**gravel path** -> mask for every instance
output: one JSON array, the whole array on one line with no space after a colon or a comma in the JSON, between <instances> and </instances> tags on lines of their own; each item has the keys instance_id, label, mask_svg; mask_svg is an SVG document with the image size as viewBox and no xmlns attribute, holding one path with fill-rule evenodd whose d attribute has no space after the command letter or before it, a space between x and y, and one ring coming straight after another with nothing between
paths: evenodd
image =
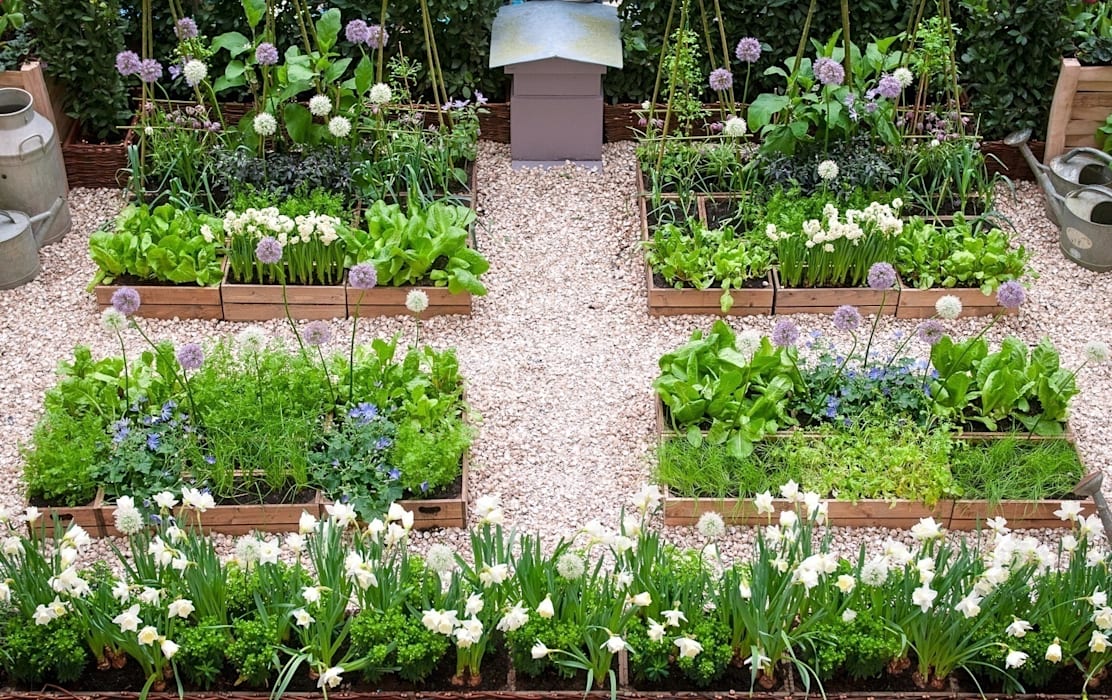
<instances>
[{"instance_id":1,"label":"gravel path","mask_svg":"<svg viewBox=\"0 0 1112 700\"><path fill-rule=\"evenodd\" d=\"M556 539L595 518L613 526L622 506L646 479L654 429L651 386L660 355L685 341L693 329L709 326L710 319L697 317L650 318L647 313L636 210L632 143L605 146L603 173L592 173L570 166L547 171L510 169L508 147L482 142L478 169L481 221L477 244L493 265L484 278L490 295L476 301L473 317L438 317L422 324L421 339L439 347L456 346L482 426L472 455L471 496L500 493L511 524ZM19 289L0 292L0 388L3 392L0 419L9 429L0 449L0 506L21 507L19 442L27 440L40 411L42 392L54 382L53 369L77 342L92 345L95 355L114 352L114 342L100 328L93 298L83 290L95 270L86 252L88 234L115 213L123 200L108 190L75 190L70 197L76 226L63 242L43 250L43 271L37 280ZM1020 241L1034 251L1034 264L1040 275L1020 316L1003 320L988 334L992 341L1012 332L1031 342L1046 334L1061 348L1065 366L1077 366L1084 342L1095 337L1112 343L1112 275L1097 275L1068 262L1057 249L1057 230L1043 217L1041 192L1032 183L1019 183L1016 202L1001 201L1000 208L1020 230ZM1112 470L1112 365L1085 368L1078 379L1083 391L1074 401L1072 421L1088 466ZM214 321L141 321L152 337L186 341L235 332L242 325ZM413 336L413 321L403 318L360 320L360 339L398 332ZM835 529L836 543L852 553L861 541L876 542L895 532ZM719 548L732 555L748 547L750 534L732 527ZM803 329L835 334L827 317L795 316ZM748 317L732 321L733 326L770 332L775 317ZM891 333L913 331L916 321L883 321L884 344L892 344ZM418 543L439 540L463 544L464 532L418 534ZM698 534L669 528L669 539L701 546ZM980 329L983 319L956 322L955 330ZM285 321L261 324L275 334L286 335ZM339 320L333 323L335 332L350 326Z\"/></svg>"}]
</instances>

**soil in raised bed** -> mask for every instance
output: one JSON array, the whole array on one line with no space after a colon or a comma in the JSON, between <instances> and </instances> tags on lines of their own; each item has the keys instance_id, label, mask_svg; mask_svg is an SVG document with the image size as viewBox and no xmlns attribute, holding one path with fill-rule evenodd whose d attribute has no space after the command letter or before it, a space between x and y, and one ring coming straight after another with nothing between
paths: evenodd
<instances>
[{"instance_id":1,"label":"soil in raised bed","mask_svg":"<svg viewBox=\"0 0 1112 700\"><path fill-rule=\"evenodd\" d=\"M207 289L214 289L217 285L203 287L194 282L186 283L177 283L169 281L136 277L127 273L124 273L114 277L113 281L107 286L156 287L169 287L184 288Z\"/></svg>"},{"instance_id":2,"label":"soil in raised bed","mask_svg":"<svg viewBox=\"0 0 1112 700\"><path fill-rule=\"evenodd\" d=\"M752 278L744 281L740 289L766 289L770 286L766 275L758 278ZM667 283L663 276L654 271L653 276L653 287L667 290L675 287ZM697 289L693 286L685 282L680 289ZM721 290L720 282L719 285L707 289L709 290ZM735 286L730 289L737 289Z\"/></svg>"},{"instance_id":3,"label":"soil in raised bed","mask_svg":"<svg viewBox=\"0 0 1112 700\"><path fill-rule=\"evenodd\" d=\"M309 488L305 488L294 491L290 489L267 489L265 484L259 483L259 490L254 490L247 488L227 496L215 496L216 505L252 505L303 504L312 502L316 495L316 490Z\"/></svg>"},{"instance_id":4,"label":"soil in raised bed","mask_svg":"<svg viewBox=\"0 0 1112 700\"><path fill-rule=\"evenodd\" d=\"M656 206L651 199L646 200L646 221L650 235L658 228L667 223L674 223L679 224L689 219L698 219L696 198L692 197L683 205L677 200L663 200Z\"/></svg>"}]
</instances>

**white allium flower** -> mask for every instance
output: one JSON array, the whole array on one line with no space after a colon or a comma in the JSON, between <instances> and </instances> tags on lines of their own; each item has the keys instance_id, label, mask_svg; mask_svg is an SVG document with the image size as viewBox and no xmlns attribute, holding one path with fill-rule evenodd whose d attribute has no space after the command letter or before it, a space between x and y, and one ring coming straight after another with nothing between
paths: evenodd
<instances>
[{"instance_id":1,"label":"white allium flower","mask_svg":"<svg viewBox=\"0 0 1112 700\"><path fill-rule=\"evenodd\" d=\"M255 325L249 325L238 333L235 338L237 347L241 357L252 357L257 355L267 346L267 335L264 329Z\"/></svg>"},{"instance_id":2,"label":"white allium flower","mask_svg":"<svg viewBox=\"0 0 1112 700\"><path fill-rule=\"evenodd\" d=\"M254 117L252 124L253 130L259 135L263 137L268 137L274 135L277 130L277 121L274 116L266 112L262 112Z\"/></svg>"},{"instance_id":3,"label":"white allium flower","mask_svg":"<svg viewBox=\"0 0 1112 700\"><path fill-rule=\"evenodd\" d=\"M734 116L726 120L723 129L723 133L727 136L737 138L744 137L747 132L747 125L745 120L739 117Z\"/></svg>"},{"instance_id":4,"label":"white allium flower","mask_svg":"<svg viewBox=\"0 0 1112 700\"><path fill-rule=\"evenodd\" d=\"M1087 362L1096 364L1106 362L1109 358L1109 348L1108 344L1102 341L1098 341L1094 340L1087 343L1084 347L1084 355Z\"/></svg>"},{"instance_id":5,"label":"white allium flower","mask_svg":"<svg viewBox=\"0 0 1112 700\"><path fill-rule=\"evenodd\" d=\"M141 514L139 510L133 506L129 508L122 507L118 504L113 516L116 529L125 536L129 536L137 533L142 530L144 522Z\"/></svg>"},{"instance_id":6,"label":"white allium flower","mask_svg":"<svg viewBox=\"0 0 1112 700\"><path fill-rule=\"evenodd\" d=\"M748 329L738 334L736 340L736 348L742 355L749 356L753 355L760 347L762 337L759 331L752 329Z\"/></svg>"},{"instance_id":7,"label":"white allium flower","mask_svg":"<svg viewBox=\"0 0 1112 700\"><path fill-rule=\"evenodd\" d=\"M332 102L330 98L324 95L318 94L310 98L308 106L311 114L318 117L323 117L329 114L332 108Z\"/></svg>"},{"instance_id":8,"label":"white allium flower","mask_svg":"<svg viewBox=\"0 0 1112 700\"><path fill-rule=\"evenodd\" d=\"M123 314L112 307L108 307L102 312L101 319L102 326L107 330L118 333L127 327L127 319Z\"/></svg>"},{"instance_id":9,"label":"white allium flower","mask_svg":"<svg viewBox=\"0 0 1112 700\"><path fill-rule=\"evenodd\" d=\"M454 552L448 545L437 543L429 547L426 556L426 562L430 569L440 574L447 573L455 569L456 565L456 561Z\"/></svg>"},{"instance_id":10,"label":"white allium flower","mask_svg":"<svg viewBox=\"0 0 1112 700\"><path fill-rule=\"evenodd\" d=\"M958 318L962 312L962 303L959 298L953 295L944 295L937 300L935 304L935 310L939 317L946 320L952 320Z\"/></svg>"},{"instance_id":11,"label":"white allium flower","mask_svg":"<svg viewBox=\"0 0 1112 700\"><path fill-rule=\"evenodd\" d=\"M905 67L900 67L895 70L892 75L898 82L901 88L905 89L911 85L914 80L914 76L911 70Z\"/></svg>"},{"instance_id":12,"label":"white allium flower","mask_svg":"<svg viewBox=\"0 0 1112 700\"><path fill-rule=\"evenodd\" d=\"M377 105L381 105L390 102L392 95L391 87L383 83L378 83L371 87L368 97L370 102Z\"/></svg>"},{"instance_id":13,"label":"white allium flower","mask_svg":"<svg viewBox=\"0 0 1112 700\"><path fill-rule=\"evenodd\" d=\"M191 59L185 63L182 69L182 74L187 84L191 87L195 87L205 79L208 75L207 67L202 61L195 59Z\"/></svg>"},{"instance_id":14,"label":"white allium flower","mask_svg":"<svg viewBox=\"0 0 1112 700\"><path fill-rule=\"evenodd\" d=\"M335 116L329 120L327 127L331 135L336 138L341 139L345 138L351 133L351 122L347 117L341 116Z\"/></svg>"},{"instance_id":15,"label":"white allium flower","mask_svg":"<svg viewBox=\"0 0 1112 700\"><path fill-rule=\"evenodd\" d=\"M839 167L835 161L828 159L819 163L817 167L817 173L820 178L825 181L831 181L838 177L839 173Z\"/></svg>"},{"instance_id":16,"label":"white allium flower","mask_svg":"<svg viewBox=\"0 0 1112 700\"><path fill-rule=\"evenodd\" d=\"M414 314L419 314L423 312L428 308L429 302L428 295L422 290L418 289L414 289L409 291L406 297L405 305L410 312Z\"/></svg>"},{"instance_id":17,"label":"white allium flower","mask_svg":"<svg viewBox=\"0 0 1112 700\"><path fill-rule=\"evenodd\" d=\"M700 534L708 539L714 540L723 536L727 530L723 518L717 512L706 512L701 515L697 523L697 529Z\"/></svg>"},{"instance_id":18,"label":"white allium flower","mask_svg":"<svg viewBox=\"0 0 1112 700\"><path fill-rule=\"evenodd\" d=\"M557 573L563 578L569 580L574 580L580 578L585 573L585 564L582 558L572 552L568 552L560 556L556 563Z\"/></svg>"}]
</instances>

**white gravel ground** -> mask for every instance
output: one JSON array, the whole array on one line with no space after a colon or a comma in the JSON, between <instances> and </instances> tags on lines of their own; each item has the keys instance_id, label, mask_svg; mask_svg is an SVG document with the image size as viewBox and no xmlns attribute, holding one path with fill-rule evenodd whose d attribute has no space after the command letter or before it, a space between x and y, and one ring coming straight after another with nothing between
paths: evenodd
<instances>
[{"instance_id":1,"label":"white gravel ground","mask_svg":"<svg viewBox=\"0 0 1112 700\"><path fill-rule=\"evenodd\" d=\"M473 498L490 493L501 494L509 521L519 529L542 532L549 541L573 533L590 519L615 525L620 509L647 478L654 433L652 382L660 355L685 341L693 329L710 326L710 318L690 316L659 319L648 317L636 211L633 144L606 145L602 174L569 166L547 171L510 169L508 146L482 142L479 163L480 250L492 261L484 279L490 294L476 301L473 317L441 317L422 324L421 339L439 347L457 346L472 405L482 419L473 452L470 491ZM91 345L96 355L115 352L114 339L101 330L94 300L84 289L95 269L87 254L87 236L120 208L122 196L110 190L73 190L74 229L63 241L43 250L40 278L22 288L0 292L0 392L0 421L9 429L0 447L0 505L22 508L19 444L29 438L56 365L78 342ZM1011 332L1032 343L1047 334L1060 348L1065 366L1079 365L1083 343L1094 338L1112 342L1112 274L1098 275L1068 262L1057 249L1057 229L1044 218L1041 191L1032 183L1019 183L1015 202L1005 196L998 206L1018 228L1020 241L1033 252L1039 276L1019 317L1002 320L988 335L994 341ZM1078 377L1082 392L1074 401L1072 423L1087 465L1109 472L1112 466L1112 365L1085 368ZM236 332L242 323L142 320L151 336L184 342ZM415 324L408 318L361 319L360 340L400 331L411 336ZM855 554L860 541L876 544L897 531L833 529L840 550ZM730 528L718 548L729 557L747 550L752 535L744 528ZM415 534L419 547L430 541L467 542L461 530ZM749 317L732 321L735 327L771 332L775 317ZM887 344L893 332L912 333L917 322L886 319L880 325ZM835 335L828 318L798 315L800 327ZM669 540L702 546L701 537L688 529L668 528ZM954 323L955 330L980 329L983 318ZM274 333L286 334L284 320L262 324ZM336 320L334 330L349 328L347 321Z\"/></svg>"}]
</instances>

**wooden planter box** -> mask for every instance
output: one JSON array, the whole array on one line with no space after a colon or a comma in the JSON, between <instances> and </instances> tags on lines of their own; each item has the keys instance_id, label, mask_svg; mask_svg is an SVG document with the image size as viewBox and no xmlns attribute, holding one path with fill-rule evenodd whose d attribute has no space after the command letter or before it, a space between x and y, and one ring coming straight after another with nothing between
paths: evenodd
<instances>
[{"instance_id":1,"label":"wooden planter box","mask_svg":"<svg viewBox=\"0 0 1112 700\"><path fill-rule=\"evenodd\" d=\"M224 321L255 321L286 318L286 304L291 317L300 320L313 320L343 318L347 315L346 286L285 285L285 302L283 301L283 285L259 284L239 284L228 281L232 270L229 266L220 289L220 294Z\"/></svg>"},{"instance_id":2,"label":"wooden planter box","mask_svg":"<svg viewBox=\"0 0 1112 700\"><path fill-rule=\"evenodd\" d=\"M195 511L189 511L180 506L175 509L175 517L183 527L187 524L197 526L199 514L201 530L206 533L218 533L232 535L243 535L254 531L274 533L298 532L302 513L307 512L314 516L318 516L323 500L319 492L314 492L313 498L307 502L228 505L218 505L200 514ZM115 528L114 521L115 504L100 505L103 530L100 536L118 536L122 534Z\"/></svg>"},{"instance_id":3,"label":"wooden planter box","mask_svg":"<svg viewBox=\"0 0 1112 700\"><path fill-rule=\"evenodd\" d=\"M1095 133L1112 111L1112 67L1098 66L1082 66L1075 58L1063 58L1051 106L1047 129L1044 163L1070 149L1077 147L1096 147Z\"/></svg>"},{"instance_id":4,"label":"wooden planter box","mask_svg":"<svg viewBox=\"0 0 1112 700\"><path fill-rule=\"evenodd\" d=\"M933 517L944 526L950 521L954 502L941 501L931 507L919 502L900 499L891 501L877 500L861 500L856 502L828 500L828 524L839 527L882 527L896 529L906 529L918 523L921 518ZM785 499L774 499L773 503L776 513L772 515L759 515L752 498L678 498L666 492L664 499L664 524L671 526L694 526L704 512L717 512L728 524L750 526L774 524L778 522L778 513L785 510L794 510L795 505Z\"/></svg>"},{"instance_id":5,"label":"wooden planter box","mask_svg":"<svg viewBox=\"0 0 1112 700\"><path fill-rule=\"evenodd\" d=\"M469 461L469 450L464 452L461 461L461 488L459 496L451 498L427 499L409 499L397 501L403 508L413 513L414 517L413 529L420 530L439 528L467 528ZM333 502L326 499L320 503L320 518L328 517L325 507Z\"/></svg>"},{"instance_id":6,"label":"wooden planter box","mask_svg":"<svg viewBox=\"0 0 1112 700\"><path fill-rule=\"evenodd\" d=\"M982 527L988 519L999 515L1005 518L1012 529L1052 528L1072 528L1074 523L1061 520L1052 513L1061 507L1062 499L1034 501L1004 501L993 504L983 500L941 500L932 506L916 501L901 499L862 499L855 502L824 499L828 504L828 524L839 527L881 527L904 530L918 523L921 518L931 517L948 529L969 531ZM686 498L671 495L666 485L662 485L665 492L663 508L665 526L689 526L697 524L701 515L707 512L719 513L728 524L750 526L765 525L778 522L778 512L794 509L794 505L783 499L773 499L773 506L776 512L772 515L758 515L753 498L723 497ZM663 405L658 396L655 401L657 430L661 440L677 435L665 423ZM1009 433L966 433L955 436L963 440L984 441L1014 437ZM1073 432L1068 427L1064 436L1028 436L1035 441L1062 439L1074 443ZM1092 500L1084 500L1082 508L1083 516L1096 512ZM769 436L774 439L787 436L787 431Z\"/></svg>"},{"instance_id":7,"label":"wooden planter box","mask_svg":"<svg viewBox=\"0 0 1112 700\"><path fill-rule=\"evenodd\" d=\"M721 287L700 290L692 288L678 289L666 286L657 286L652 269L642 251L642 262L645 272L649 315L654 316L669 316L695 314L706 314L734 316L769 315L773 311L774 289L771 272L767 274L762 287L735 289L729 291L734 303L729 312L722 313L720 301L722 293ZM641 222L641 239L643 244L649 240L648 207L648 198L642 195L639 199ZM706 225L706 203L709 197L700 195L695 202L700 221ZM676 201L674 197L666 197L667 201Z\"/></svg>"},{"instance_id":8,"label":"wooden planter box","mask_svg":"<svg viewBox=\"0 0 1112 700\"><path fill-rule=\"evenodd\" d=\"M896 318L931 318L936 315L935 304L939 298L949 295L958 297L962 304L961 317L988 316L1001 312L1008 315L1016 315L1018 309L1006 309L997 304L995 295L985 295L978 289L945 289L937 288L922 290L903 286L900 290L896 310Z\"/></svg>"},{"instance_id":9,"label":"wooden planter box","mask_svg":"<svg viewBox=\"0 0 1112 700\"><path fill-rule=\"evenodd\" d=\"M428 297L428 308L418 316L423 319L436 316L449 315L461 315L470 316L472 312L472 295L466 291L454 295L445 287L379 287L363 290L345 286L347 315L355 316L357 304L359 317L413 315L406 307L406 297L411 290L418 289L425 292Z\"/></svg>"},{"instance_id":10,"label":"wooden planter box","mask_svg":"<svg viewBox=\"0 0 1112 700\"><path fill-rule=\"evenodd\" d=\"M78 525L85 529L91 537L102 537L106 535L106 522L103 516L103 507L104 493L102 488L98 488L93 500L86 505L69 507L64 506L50 507L40 507L41 519L31 527L30 534L34 535L40 532L40 528L45 524L47 536L52 536L54 532L52 521L56 515L60 520L60 527L64 531L74 524Z\"/></svg>"},{"instance_id":11,"label":"wooden planter box","mask_svg":"<svg viewBox=\"0 0 1112 700\"><path fill-rule=\"evenodd\" d=\"M775 296L773 311L774 315L805 314L832 314L840 305L854 305L863 316L880 312L884 315L895 315L902 291L898 289L881 292L866 288L785 288L780 280L778 270L773 269Z\"/></svg>"},{"instance_id":12,"label":"wooden planter box","mask_svg":"<svg viewBox=\"0 0 1112 700\"><path fill-rule=\"evenodd\" d=\"M140 294L141 304L135 315L140 317L166 319L178 318L183 319L202 319L219 320L223 319L223 312L220 287L202 287L194 285L166 285L130 285ZM110 306L113 293L120 288L120 285L98 285L95 290L98 309L102 310Z\"/></svg>"}]
</instances>

